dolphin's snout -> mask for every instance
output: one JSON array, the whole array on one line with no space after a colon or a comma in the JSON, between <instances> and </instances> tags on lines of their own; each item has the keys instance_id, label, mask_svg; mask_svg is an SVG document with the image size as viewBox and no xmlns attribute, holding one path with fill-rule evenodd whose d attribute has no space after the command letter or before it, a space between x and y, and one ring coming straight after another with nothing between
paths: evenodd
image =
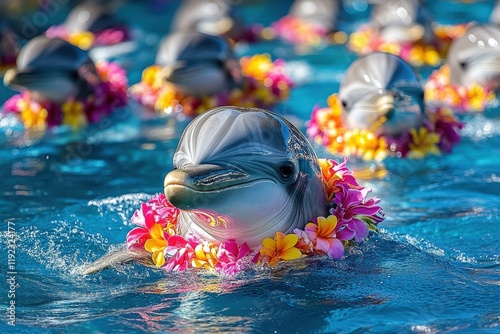
<instances>
[{"instance_id":1,"label":"dolphin's snout","mask_svg":"<svg viewBox=\"0 0 500 334\"><path fill-rule=\"evenodd\" d=\"M17 73L16 69L10 69L6 71L4 75L4 85L7 86L11 86L16 84Z\"/></svg>"},{"instance_id":2,"label":"dolphin's snout","mask_svg":"<svg viewBox=\"0 0 500 334\"><path fill-rule=\"evenodd\" d=\"M249 176L242 171L232 168L228 168L210 164L203 164L199 165L194 165L186 166L181 169L174 170L167 174L164 181L164 193L168 200L175 206L181 209L191 209L196 208L196 204L199 197L208 192L221 190L231 187L245 179Z\"/></svg>"},{"instance_id":3,"label":"dolphin's snout","mask_svg":"<svg viewBox=\"0 0 500 334\"><path fill-rule=\"evenodd\" d=\"M376 102L376 106L375 110L377 111L377 115L382 115L387 117L391 117L389 116L394 113L395 107L395 98L393 94L384 94L378 98Z\"/></svg>"}]
</instances>

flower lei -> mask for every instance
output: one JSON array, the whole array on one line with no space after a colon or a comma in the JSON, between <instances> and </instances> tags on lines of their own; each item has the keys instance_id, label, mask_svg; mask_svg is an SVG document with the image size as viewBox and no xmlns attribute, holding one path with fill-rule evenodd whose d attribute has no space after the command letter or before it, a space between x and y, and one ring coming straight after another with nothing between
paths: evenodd
<instances>
[{"instance_id":1,"label":"flower lei","mask_svg":"<svg viewBox=\"0 0 500 334\"><path fill-rule=\"evenodd\" d=\"M260 249L251 250L245 242L240 244L234 240L230 239L220 243L207 242L191 234L184 236L177 234L177 222L180 210L171 205L163 194L156 195L150 200L142 204L140 209L136 211L131 219L132 223L138 225L127 234L127 244L130 249L145 250L150 253L154 265L169 271L183 271L190 268L201 268L212 269L225 276L232 276L245 269L258 265L266 264L273 267L282 261L291 260L314 255L326 255L334 259L339 259L343 256L345 248L366 238L370 231L377 231L377 224L384 220L384 213L378 204L380 200L375 197L367 199L367 194L372 190L360 186L346 165L346 159L341 163L327 159L319 159L330 208L328 217L316 217L306 224L304 229L296 229L288 234L277 232L273 238L265 238Z\"/></svg>"},{"instance_id":2,"label":"flower lei","mask_svg":"<svg viewBox=\"0 0 500 334\"><path fill-rule=\"evenodd\" d=\"M92 47L101 46L109 46L130 40L130 33L127 27L121 26L114 27L97 32L83 31L71 33L67 31L66 27L63 25L58 25L56 26L51 26L45 33L47 37L54 38L59 38L67 41L74 45L75 45L82 49L86 50Z\"/></svg>"},{"instance_id":3,"label":"flower lei","mask_svg":"<svg viewBox=\"0 0 500 334\"><path fill-rule=\"evenodd\" d=\"M166 82L160 77L161 67L154 65L147 68L143 71L141 82L132 86L129 91L132 97L141 104L159 113L181 112L189 117L193 117L213 107L224 105L238 105L244 107L252 107L269 108L288 97L293 86L291 79L285 73L284 61L279 59L273 62L268 54L262 54L249 57L243 57L240 61L241 71L244 78L243 87L234 89L215 95L201 98L183 95L174 84Z\"/></svg>"},{"instance_id":4,"label":"flower lei","mask_svg":"<svg viewBox=\"0 0 500 334\"><path fill-rule=\"evenodd\" d=\"M101 81L93 87L93 93L82 99L71 99L59 104L48 101L39 102L32 97L29 91L24 91L9 98L3 106L2 113L14 113L20 116L21 121L26 129L41 131L60 125L69 125L74 129L78 129L83 127L89 123L95 123L101 120L105 116L111 114L114 108L120 107L126 105L127 95L126 97L127 81L126 73L118 64L101 61L96 64L96 69Z\"/></svg>"},{"instance_id":5,"label":"flower lei","mask_svg":"<svg viewBox=\"0 0 500 334\"><path fill-rule=\"evenodd\" d=\"M438 155L443 151L448 153L460 139L459 131L462 125L454 116L450 109L436 108L433 112L427 111L427 119L422 127L418 129L411 129L411 132L399 137L377 136L368 130L348 130L343 125L341 117L341 109L337 94L333 94L328 99L328 108L314 108L307 129L307 134L319 144L323 145L331 152L335 154L360 157L365 160L382 160L388 156L415 158L422 158L430 154Z\"/></svg>"},{"instance_id":6,"label":"flower lei","mask_svg":"<svg viewBox=\"0 0 500 334\"><path fill-rule=\"evenodd\" d=\"M313 47L317 47L328 42L332 42L336 44L343 44L347 39L347 35L343 32L340 31L332 34L323 27L314 25L309 23L304 20L291 15L287 15L272 24L270 29L264 30L263 35L277 36L290 43L300 45L304 45Z\"/></svg>"},{"instance_id":7,"label":"flower lei","mask_svg":"<svg viewBox=\"0 0 500 334\"><path fill-rule=\"evenodd\" d=\"M441 62L445 55L452 40L462 36L466 30L466 25L464 24L453 26L442 26L436 29L435 34L437 38L436 44L425 44L420 41L414 42L400 43L384 41L375 28L368 24L360 27L358 31L353 32L350 36L347 46L350 50L358 54L368 54L372 52L379 51L391 53L400 56L401 58L415 66L424 66L422 65L436 66Z\"/></svg>"},{"instance_id":8,"label":"flower lei","mask_svg":"<svg viewBox=\"0 0 500 334\"><path fill-rule=\"evenodd\" d=\"M425 95L427 100L431 103L442 104L453 109L456 113L481 112L496 102L496 95L494 91L491 87L484 87L478 84L473 83L468 86L450 84L450 66L444 65L432 72L425 86Z\"/></svg>"}]
</instances>

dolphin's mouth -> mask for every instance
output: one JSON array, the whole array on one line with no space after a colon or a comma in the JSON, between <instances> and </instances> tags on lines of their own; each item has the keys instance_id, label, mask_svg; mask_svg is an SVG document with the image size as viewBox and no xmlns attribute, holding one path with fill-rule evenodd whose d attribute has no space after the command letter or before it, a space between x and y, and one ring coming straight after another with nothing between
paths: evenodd
<instances>
[{"instance_id":1,"label":"dolphin's mouth","mask_svg":"<svg viewBox=\"0 0 500 334\"><path fill-rule=\"evenodd\" d=\"M189 209L196 208L196 201L202 199L206 200L222 194L234 189L238 189L250 187L263 182L275 182L267 178L253 178L245 172L236 168L227 167L223 167L216 165L205 164L203 165L195 165L184 167L184 168L172 171L165 176L164 187L164 191L167 198L174 206L183 209Z\"/></svg>"},{"instance_id":2,"label":"dolphin's mouth","mask_svg":"<svg viewBox=\"0 0 500 334\"><path fill-rule=\"evenodd\" d=\"M210 203L216 200L216 197L222 196L232 190L240 190L244 188L252 187L260 183L269 182L273 181L269 179L254 179L254 180L232 183L226 182L217 187L195 187L187 185L183 183L165 183L164 190L165 195L171 204L182 210L193 210L209 206ZM227 194L228 197L232 196L231 194Z\"/></svg>"}]
</instances>

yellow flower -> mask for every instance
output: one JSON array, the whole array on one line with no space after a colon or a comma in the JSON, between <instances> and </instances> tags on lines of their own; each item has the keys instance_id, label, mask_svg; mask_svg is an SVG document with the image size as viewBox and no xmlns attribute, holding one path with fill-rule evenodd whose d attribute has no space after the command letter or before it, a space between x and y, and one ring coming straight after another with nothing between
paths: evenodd
<instances>
[{"instance_id":1,"label":"yellow flower","mask_svg":"<svg viewBox=\"0 0 500 334\"><path fill-rule=\"evenodd\" d=\"M145 250L152 253L152 258L154 262L157 267L162 267L165 262L165 251L168 244L165 238L165 232L160 224L155 223L153 227L151 228L150 232L151 238L146 241L144 245Z\"/></svg>"},{"instance_id":2,"label":"yellow flower","mask_svg":"<svg viewBox=\"0 0 500 334\"><path fill-rule=\"evenodd\" d=\"M281 232L276 232L274 239L268 238L263 239L263 249L260 251L263 256L267 258L270 266L272 267L282 260L291 260L300 258L302 255L301 251L296 247L298 240L298 236L295 234L290 234L286 235Z\"/></svg>"},{"instance_id":3,"label":"yellow flower","mask_svg":"<svg viewBox=\"0 0 500 334\"><path fill-rule=\"evenodd\" d=\"M472 110L477 111L482 111L487 103L488 95L486 91L481 85L474 83L469 86L469 87L467 91L467 98L471 107Z\"/></svg>"},{"instance_id":4,"label":"yellow flower","mask_svg":"<svg viewBox=\"0 0 500 334\"><path fill-rule=\"evenodd\" d=\"M414 129L410 130L412 138L412 143L408 144L410 149L408 153L408 157L413 158L422 158L428 154L432 154L439 155L441 151L437 145L440 140L439 134L433 132L429 132L425 127L421 127L418 131Z\"/></svg>"},{"instance_id":5,"label":"yellow flower","mask_svg":"<svg viewBox=\"0 0 500 334\"><path fill-rule=\"evenodd\" d=\"M68 101L63 104L61 108L63 115L63 124L70 125L73 129L77 129L86 125L87 123L87 118L84 112L83 103L76 101Z\"/></svg>"},{"instance_id":6,"label":"yellow flower","mask_svg":"<svg viewBox=\"0 0 500 334\"><path fill-rule=\"evenodd\" d=\"M21 118L25 127L28 129L32 129L43 130L46 128L46 120L48 116L48 111L36 102L31 102L28 100L21 99L16 103L20 111L21 109Z\"/></svg>"},{"instance_id":7,"label":"yellow flower","mask_svg":"<svg viewBox=\"0 0 500 334\"><path fill-rule=\"evenodd\" d=\"M81 31L83 32L79 32L73 33L68 36L68 40L70 43L75 45L82 49L86 50L90 48L94 42L95 37L93 33L91 32L85 31Z\"/></svg>"},{"instance_id":8,"label":"yellow flower","mask_svg":"<svg viewBox=\"0 0 500 334\"><path fill-rule=\"evenodd\" d=\"M169 83L165 83L165 86L161 90L155 103L154 109L160 112L167 113L172 112L171 108L173 108L178 102L177 90L174 85Z\"/></svg>"},{"instance_id":9,"label":"yellow flower","mask_svg":"<svg viewBox=\"0 0 500 334\"><path fill-rule=\"evenodd\" d=\"M144 70L142 74L142 78L141 82L149 86L153 89L160 89L163 83L160 77L160 67L156 65L152 66L148 67Z\"/></svg>"},{"instance_id":10,"label":"yellow flower","mask_svg":"<svg viewBox=\"0 0 500 334\"><path fill-rule=\"evenodd\" d=\"M211 243L207 242L203 242L195 247L195 253L192 259L192 266L195 268L214 268L219 261L217 257L218 247Z\"/></svg>"},{"instance_id":11,"label":"yellow flower","mask_svg":"<svg viewBox=\"0 0 500 334\"><path fill-rule=\"evenodd\" d=\"M248 77L252 77L259 81L263 81L267 76L268 72L273 68L273 63L269 54L260 54L249 57L243 57L241 61L241 66L242 74Z\"/></svg>"},{"instance_id":12,"label":"yellow flower","mask_svg":"<svg viewBox=\"0 0 500 334\"><path fill-rule=\"evenodd\" d=\"M352 131L348 131L345 135L345 151L346 155L355 155L360 157L366 160L383 160L387 155L387 143L384 137L380 136L380 137L375 136L374 134L366 130L354 130Z\"/></svg>"}]
</instances>

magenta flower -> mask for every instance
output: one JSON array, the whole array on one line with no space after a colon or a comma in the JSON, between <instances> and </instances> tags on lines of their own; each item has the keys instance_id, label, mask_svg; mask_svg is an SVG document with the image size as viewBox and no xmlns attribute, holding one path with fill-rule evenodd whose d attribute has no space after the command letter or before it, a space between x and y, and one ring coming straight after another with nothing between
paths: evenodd
<instances>
[{"instance_id":1,"label":"magenta flower","mask_svg":"<svg viewBox=\"0 0 500 334\"><path fill-rule=\"evenodd\" d=\"M220 245L218 250L217 257L219 261L216 266L217 270L225 275L230 276L234 276L240 271L244 269L248 266L248 262L245 262L243 259L249 255L251 251L246 242L239 247L235 240L230 239L226 241Z\"/></svg>"},{"instance_id":2,"label":"magenta flower","mask_svg":"<svg viewBox=\"0 0 500 334\"><path fill-rule=\"evenodd\" d=\"M131 219L132 223L139 226L133 229L128 233L126 238L128 247L130 248L134 247L138 247L142 248L147 240L151 238L151 231L156 223L154 210L146 203L141 203L141 210L136 210L132 218Z\"/></svg>"},{"instance_id":3,"label":"magenta flower","mask_svg":"<svg viewBox=\"0 0 500 334\"><path fill-rule=\"evenodd\" d=\"M337 205L332 214L339 218L338 237L342 240L349 240L353 237L358 242L359 242L368 235L368 227L361 217L365 217L379 223L383 218L383 213L381 213L381 207L377 205L380 201L379 199L375 197L365 202L366 195L372 190L367 188L359 189L346 188L345 184L342 188L344 191L338 192L334 198L334 201Z\"/></svg>"}]
</instances>

